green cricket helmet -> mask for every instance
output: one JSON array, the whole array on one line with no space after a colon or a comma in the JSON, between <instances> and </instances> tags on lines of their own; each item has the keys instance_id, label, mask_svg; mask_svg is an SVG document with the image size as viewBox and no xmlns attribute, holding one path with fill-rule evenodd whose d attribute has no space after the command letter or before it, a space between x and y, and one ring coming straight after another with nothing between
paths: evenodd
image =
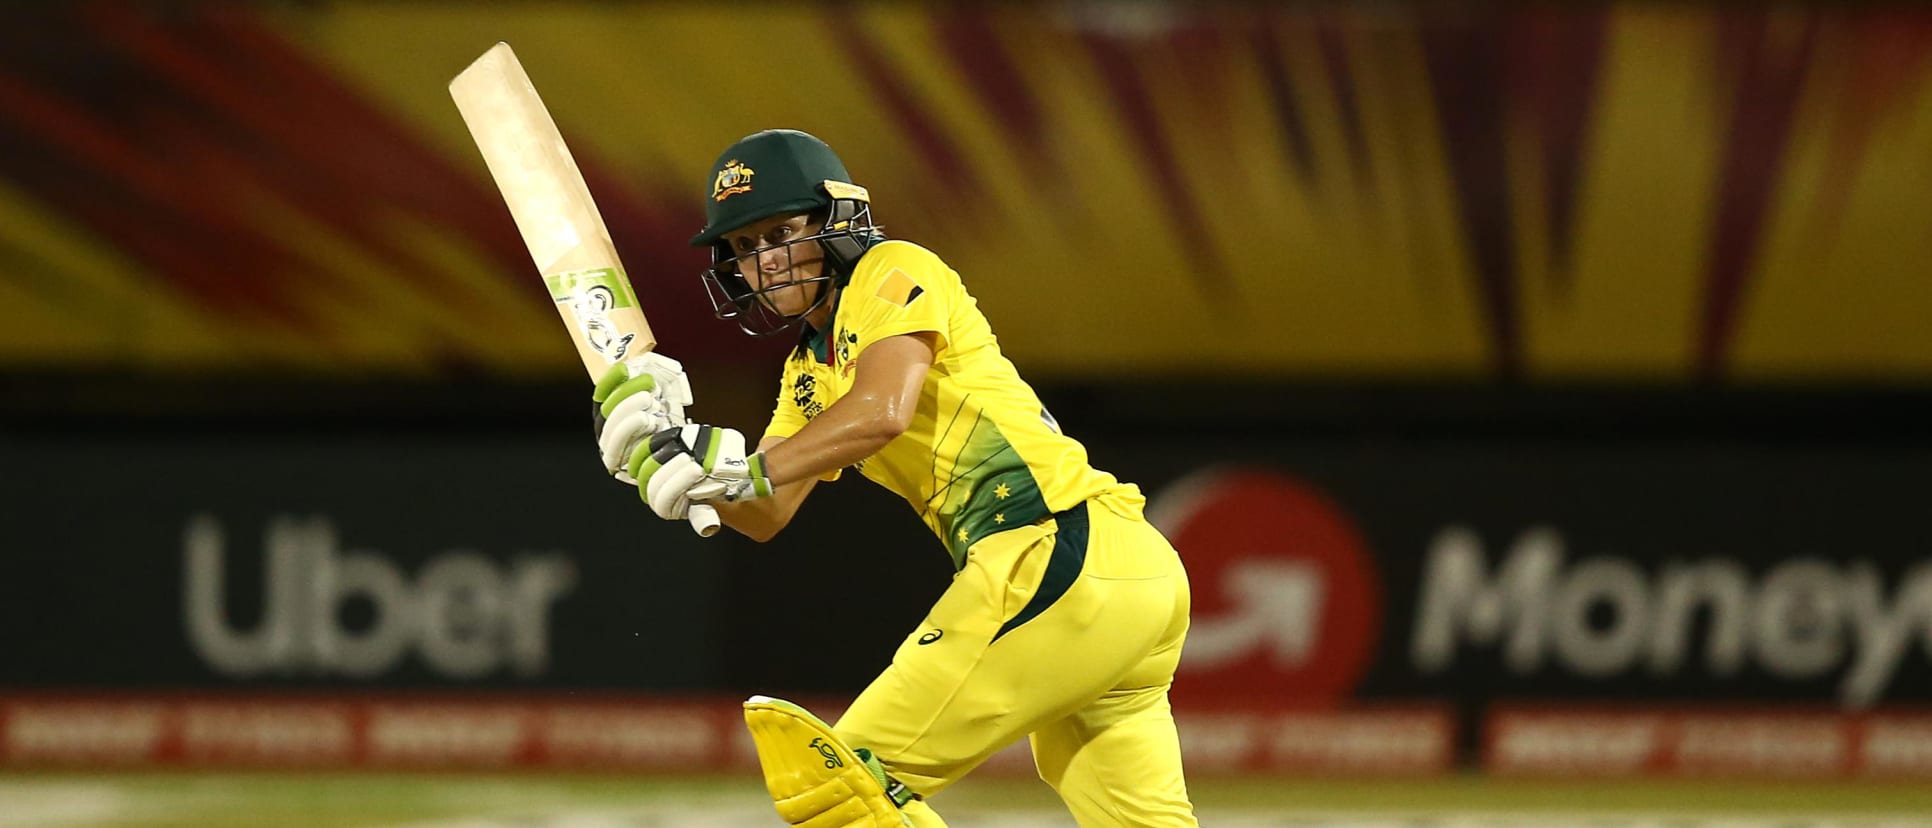
<instances>
[{"instance_id":1,"label":"green cricket helmet","mask_svg":"<svg viewBox=\"0 0 1932 828\"><path fill-rule=\"evenodd\" d=\"M867 190L852 183L844 165L824 141L798 130L774 129L755 133L736 142L717 158L706 181L706 224L690 243L711 248L713 263L701 276L718 318L735 320L748 335L766 336L794 329L831 298L832 288L844 285L868 247L884 239L872 221ZM822 248L826 265L820 277L757 289L746 281L740 268L747 258L755 265L759 257L779 248L789 258L793 245L814 242ZM724 236L751 223L792 213L807 213L819 231L748 251L735 250ZM797 314L782 314L767 294L797 284L818 284L818 294L811 307Z\"/></svg>"}]
</instances>

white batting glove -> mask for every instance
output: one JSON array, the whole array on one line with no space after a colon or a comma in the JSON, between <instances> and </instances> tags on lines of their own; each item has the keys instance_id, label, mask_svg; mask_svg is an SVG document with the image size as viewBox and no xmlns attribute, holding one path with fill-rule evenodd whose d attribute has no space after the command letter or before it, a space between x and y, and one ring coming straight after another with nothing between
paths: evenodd
<instances>
[{"instance_id":1,"label":"white batting glove","mask_svg":"<svg viewBox=\"0 0 1932 828\"><path fill-rule=\"evenodd\" d=\"M668 519L684 519L691 503L718 500L736 502L771 495L773 486L765 471L763 452L747 455L745 436L737 430L689 423L679 429L660 431L634 453L626 471L639 483L640 495L658 516Z\"/></svg>"},{"instance_id":2,"label":"white batting glove","mask_svg":"<svg viewBox=\"0 0 1932 828\"><path fill-rule=\"evenodd\" d=\"M623 482L635 485L636 481L626 469L628 458L655 433L685 425L684 407L693 402L687 377L677 361L654 352L647 352L623 362L614 364L598 382L593 396L600 454L607 471Z\"/></svg>"}]
</instances>

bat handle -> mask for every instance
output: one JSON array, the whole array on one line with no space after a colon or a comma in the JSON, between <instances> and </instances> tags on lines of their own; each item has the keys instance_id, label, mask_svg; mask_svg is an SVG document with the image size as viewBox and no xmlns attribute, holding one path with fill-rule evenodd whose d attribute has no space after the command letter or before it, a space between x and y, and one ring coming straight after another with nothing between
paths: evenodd
<instances>
[{"instance_id":1,"label":"bat handle","mask_svg":"<svg viewBox=\"0 0 1932 828\"><path fill-rule=\"evenodd\" d=\"M692 504L688 510L687 518L693 530L702 537L709 538L717 533L721 524L720 519L714 507L706 504Z\"/></svg>"}]
</instances>

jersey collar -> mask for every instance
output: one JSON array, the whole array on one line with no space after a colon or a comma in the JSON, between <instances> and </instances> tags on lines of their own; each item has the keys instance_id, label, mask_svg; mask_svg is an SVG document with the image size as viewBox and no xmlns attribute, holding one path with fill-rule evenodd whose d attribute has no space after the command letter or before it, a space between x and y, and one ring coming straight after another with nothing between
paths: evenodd
<instances>
[{"instance_id":1,"label":"jersey collar","mask_svg":"<svg viewBox=\"0 0 1932 828\"><path fill-rule=\"evenodd\" d=\"M829 344L831 340L830 332L818 330L808 322L801 326L800 347L809 350L820 364L831 365ZM840 300L842 299L843 290L838 288L831 300L831 311L828 317L828 323L831 327L836 328Z\"/></svg>"}]
</instances>

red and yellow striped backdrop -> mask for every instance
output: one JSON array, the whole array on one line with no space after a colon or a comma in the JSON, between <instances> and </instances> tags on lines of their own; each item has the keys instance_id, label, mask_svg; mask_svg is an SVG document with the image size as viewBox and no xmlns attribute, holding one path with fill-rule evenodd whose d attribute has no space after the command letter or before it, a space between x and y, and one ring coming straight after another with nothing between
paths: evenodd
<instances>
[{"instance_id":1,"label":"red and yellow striped backdrop","mask_svg":"<svg viewBox=\"0 0 1932 828\"><path fill-rule=\"evenodd\" d=\"M818 133L841 152L891 232L935 248L965 274L1013 356L1033 374L1203 371L1228 375L1923 382L1932 370L1932 30L1932 13L1909 8L1744 9L1645 3L1451 16L1412 9L1109 4L1040 7L768 4L343 2L244 9L226 5L149 11L106 2L0 9L0 366L35 369L130 364L161 372L258 369L407 374L455 370L566 376L577 369L444 84L495 39L513 43L572 142L669 353L706 362L769 355L709 316L685 240L701 221L700 179L719 148L754 129L785 125Z\"/></svg>"}]
</instances>

